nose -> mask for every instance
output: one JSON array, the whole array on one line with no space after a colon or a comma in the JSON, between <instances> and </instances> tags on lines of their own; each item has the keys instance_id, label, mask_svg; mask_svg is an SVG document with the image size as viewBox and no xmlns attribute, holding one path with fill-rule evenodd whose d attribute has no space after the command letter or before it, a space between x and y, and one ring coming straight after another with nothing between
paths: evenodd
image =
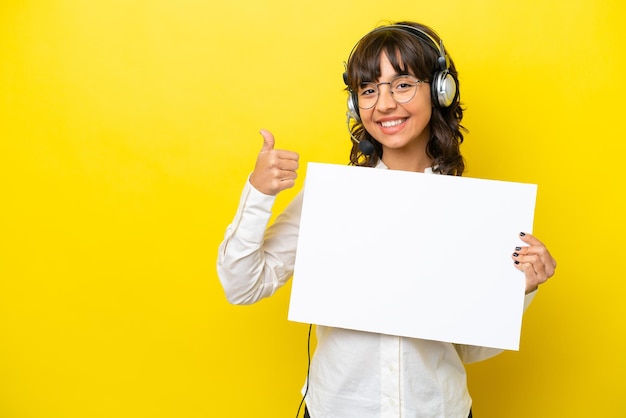
<instances>
[{"instance_id":1,"label":"nose","mask_svg":"<svg viewBox=\"0 0 626 418\"><path fill-rule=\"evenodd\" d=\"M380 83L378 87L379 91L379 96L376 105L377 109L383 112L396 107L396 102L391 91L391 87L389 83Z\"/></svg>"}]
</instances>

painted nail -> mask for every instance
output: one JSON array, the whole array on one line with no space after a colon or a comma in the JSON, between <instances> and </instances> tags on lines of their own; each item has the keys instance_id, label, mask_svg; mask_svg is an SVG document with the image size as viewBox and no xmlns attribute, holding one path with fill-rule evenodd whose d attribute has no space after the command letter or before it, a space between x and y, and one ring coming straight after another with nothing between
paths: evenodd
<instances>
[{"instance_id":1,"label":"painted nail","mask_svg":"<svg viewBox=\"0 0 626 418\"><path fill-rule=\"evenodd\" d=\"M514 254L513 252L513 256L515 257L518 257L519 255L519 254L515 252Z\"/></svg>"},{"instance_id":2,"label":"painted nail","mask_svg":"<svg viewBox=\"0 0 626 418\"><path fill-rule=\"evenodd\" d=\"M524 232L520 232L519 236L520 235L522 237L524 237L526 234Z\"/></svg>"},{"instance_id":3,"label":"painted nail","mask_svg":"<svg viewBox=\"0 0 626 418\"><path fill-rule=\"evenodd\" d=\"M515 251L521 251L521 247L515 247Z\"/></svg>"},{"instance_id":4,"label":"painted nail","mask_svg":"<svg viewBox=\"0 0 626 418\"><path fill-rule=\"evenodd\" d=\"M513 262L517 265L518 264L520 264L520 262L516 260Z\"/></svg>"}]
</instances>

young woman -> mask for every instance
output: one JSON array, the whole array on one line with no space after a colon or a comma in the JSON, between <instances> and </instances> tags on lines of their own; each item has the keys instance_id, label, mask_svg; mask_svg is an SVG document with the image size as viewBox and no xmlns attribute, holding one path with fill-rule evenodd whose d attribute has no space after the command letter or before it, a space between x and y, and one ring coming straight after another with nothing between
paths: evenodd
<instances>
[{"instance_id":1,"label":"young woman","mask_svg":"<svg viewBox=\"0 0 626 418\"><path fill-rule=\"evenodd\" d=\"M440 39L431 28L412 22L401 22L374 29L359 41L350 55L344 76L349 95L350 135L353 145L350 156L351 164L388 169L456 175L463 174L464 164L458 147L463 140L461 121L463 113L459 100L457 72ZM446 417L463 418L471 416L471 399L467 389L464 363L479 361L498 354L501 350L317 326L317 348L311 364L306 391L307 416L318 418ZM271 226L267 227L275 197L279 192L293 186L298 168L298 153L275 149L272 133L261 131L264 142L254 170L244 188L239 207L219 249L218 273L229 301L236 304L250 304L275 293L293 274L303 194L297 196ZM545 246L532 235L521 233L520 238L526 245L514 248L511 264L526 274L526 307L530 303L538 286L554 274L556 263Z\"/></svg>"}]
</instances>

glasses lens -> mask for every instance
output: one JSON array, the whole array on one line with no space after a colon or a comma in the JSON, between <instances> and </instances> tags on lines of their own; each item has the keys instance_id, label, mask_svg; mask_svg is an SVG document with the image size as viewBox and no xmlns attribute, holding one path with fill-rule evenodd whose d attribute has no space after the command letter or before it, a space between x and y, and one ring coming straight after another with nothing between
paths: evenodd
<instances>
[{"instance_id":1,"label":"glasses lens","mask_svg":"<svg viewBox=\"0 0 626 418\"><path fill-rule=\"evenodd\" d=\"M391 86L391 90L393 94L394 99L399 103L405 103L411 100L415 96L417 88L419 82L416 78L409 76L399 76L392 81Z\"/></svg>"},{"instance_id":2,"label":"glasses lens","mask_svg":"<svg viewBox=\"0 0 626 418\"><path fill-rule=\"evenodd\" d=\"M360 108L364 109L368 109L372 107L376 104L378 97L379 93L377 84L372 83L365 83L360 86L358 93L358 104Z\"/></svg>"},{"instance_id":3,"label":"glasses lens","mask_svg":"<svg viewBox=\"0 0 626 418\"><path fill-rule=\"evenodd\" d=\"M377 84L371 83L363 83L358 90L358 104L360 109L370 109L377 103L380 93L379 89L381 85L388 84L392 95L392 96L397 103L405 103L409 101L415 96L418 85L421 81L412 76L402 75L395 78L390 82L385 82Z\"/></svg>"}]
</instances>

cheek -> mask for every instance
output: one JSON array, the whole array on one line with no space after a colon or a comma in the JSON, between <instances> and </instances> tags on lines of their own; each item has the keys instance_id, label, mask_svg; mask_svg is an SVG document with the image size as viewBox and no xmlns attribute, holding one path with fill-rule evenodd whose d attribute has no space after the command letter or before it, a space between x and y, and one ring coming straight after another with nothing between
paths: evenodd
<instances>
[{"instance_id":1,"label":"cheek","mask_svg":"<svg viewBox=\"0 0 626 418\"><path fill-rule=\"evenodd\" d=\"M433 110L429 102L428 105L427 109L425 113L425 117L426 116L429 122L432 116L432 110Z\"/></svg>"},{"instance_id":2,"label":"cheek","mask_svg":"<svg viewBox=\"0 0 626 418\"><path fill-rule=\"evenodd\" d=\"M372 113L374 112L367 110L369 111L361 111L360 114L361 119L363 126L367 131L371 133L371 129L375 127L376 123L372 121Z\"/></svg>"},{"instance_id":3,"label":"cheek","mask_svg":"<svg viewBox=\"0 0 626 418\"><path fill-rule=\"evenodd\" d=\"M433 110L433 106L430 99L430 94L428 94L427 97L420 97L420 100L414 104L413 113L417 115L423 115L421 116L429 121L432 115Z\"/></svg>"}]
</instances>

